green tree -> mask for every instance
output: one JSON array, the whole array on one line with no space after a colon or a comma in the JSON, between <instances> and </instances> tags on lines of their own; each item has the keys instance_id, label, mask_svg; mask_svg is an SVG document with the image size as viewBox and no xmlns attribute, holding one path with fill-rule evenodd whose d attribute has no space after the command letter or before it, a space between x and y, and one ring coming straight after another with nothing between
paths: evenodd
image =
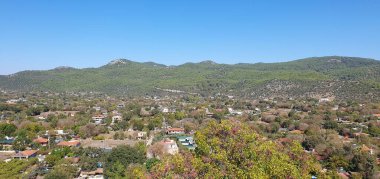
<instances>
[{"instance_id":1,"label":"green tree","mask_svg":"<svg viewBox=\"0 0 380 179\"><path fill-rule=\"evenodd\" d=\"M155 158L150 158L152 159L148 159L145 164L146 165L146 169L149 171L150 171L152 167L156 165L158 162L159 164L159 160Z\"/></svg>"},{"instance_id":2,"label":"green tree","mask_svg":"<svg viewBox=\"0 0 380 179\"><path fill-rule=\"evenodd\" d=\"M138 119L136 119L135 121L134 119L133 125L133 129L137 130L142 131L144 127L144 124L142 120Z\"/></svg>"},{"instance_id":3,"label":"green tree","mask_svg":"<svg viewBox=\"0 0 380 179\"><path fill-rule=\"evenodd\" d=\"M151 173L154 178L171 178L177 176L184 178L279 178L310 178L312 174L322 176L320 172L321 168L317 161L308 154L304 152L300 144L296 142L291 143L288 147L283 147L276 143L265 139L253 131L252 129L238 121L223 120L220 124L214 121L210 121L205 128L198 131L195 135L195 141L197 141L197 147L194 154L186 152L180 155L170 156L163 159L163 161L153 167Z\"/></svg>"},{"instance_id":4,"label":"green tree","mask_svg":"<svg viewBox=\"0 0 380 179\"><path fill-rule=\"evenodd\" d=\"M338 127L338 125L336 121L330 120L325 120L324 124L323 125L324 128L327 129L337 129Z\"/></svg>"},{"instance_id":5,"label":"green tree","mask_svg":"<svg viewBox=\"0 0 380 179\"><path fill-rule=\"evenodd\" d=\"M176 112L175 113L175 118L176 120L180 120L186 117L186 114L183 112L178 111Z\"/></svg>"},{"instance_id":6,"label":"green tree","mask_svg":"<svg viewBox=\"0 0 380 179\"><path fill-rule=\"evenodd\" d=\"M370 123L368 126L368 130L369 134L370 134L375 137L379 137L380 135L380 127L373 123Z\"/></svg>"},{"instance_id":7,"label":"green tree","mask_svg":"<svg viewBox=\"0 0 380 179\"><path fill-rule=\"evenodd\" d=\"M82 170L87 171L92 171L96 169L97 167L97 163L99 162L104 163L105 161L106 154L105 153L102 149L98 148L95 148L90 147L86 148L80 148L74 153L80 157L79 166Z\"/></svg>"},{"instance_id":8,"label":"green tree","mask_svg":"<svg viewBox=\"0 0 380 179\"><path fill-rule=\"evenodd\" d=\"M145 177L146 171L146 170L144 166L140 164L133 164L129 165L125 174L126 178L134 179L139 178L137 179L143 178L147 178Z\"/></svg>"},{"instance_id":9,"label":"green tree","mask_svg":"<svg viewBox=\"0 0 380 179\"><path fill-rule=\"evenodd\" d=\"M145 162L146 158L146 152L145 145L141 144L137 144L133 147L129 146L119 146L113 149L106 159L105 168L106 177L107 176L112 178L115 176L125 176L125 170L128 166L129 164L133 163L137 163L142 164Z\"/></svg>"},{"instance_id":10,"label":"green tree","mask_svg":"<svg viewBox=\"0 0 380 179\"><path fill-rule=\"evenodd\" d=\"M328 160L327 164L329 168L329 169L334 170L340 169L338 168L340 167L346 168L350 165L349 164L347 160L344 156L340 155L332 155L332 156L328 158Z\"/></svg>"},{"instance_id":11,"label":"green tree","mask_svg":"<svg viewBox=\"0 0 380 179\"><path fill-rule=\"evenodd\" d=\"M13 143L13 149L15 150L22 151L26 149L31 142L31 141L28 137L26 133L28 133L24 130L20 130L22 131L18 132L17 136L14 142Z\"/></svg>"},{"instance_id":12,"label":"green tree","mask_svg":"<svg viewBox=\"0 0 380 179\"><path fill-rule=\"evenodd\" d=\"M9 136L13 135L17 128L14 124L2 123L0 123L0 134L5 134L3 135Z\"/></svg>"},{"instance_id":13,"label":"green tree","mask_svg":"<svg viewBox=\"0 0 380 179\"><path fill-rule=\"evenodd\" d=\"M116 161L115 163L110 164L110 165L106 171L105 170L105 175L109 177L110 178L125 178L126 176L126 166L121 163L120 161Z\"/></svg>"},{"instance_id":14,"label":"green tree","mask_svg":"<svg viewBox=\"0 0 380 179\"><path fill-rule=\"evenodd\" d=\"M56 178L63 179L70 179L75 177L78 170L78 168L70 163L66 161L61 161L63 162L53 168L53 170L44 177L47 179L58 179Z\"/></svg>"},{"instance_id":15,"label":"green tree","mask_svg":"<svg viewBox=\"0 0 380 179\"><path fill-rule=\"evenodd\" d=\"M365 152L358 150L354 152L354 155L350 162L349 166L350 170L356 172L360 172L366 178L371 178L374 173L376 164L375 163L376 160L375 160L374 156L368 153L369 152Z\"/></svg>"}]
</instances>

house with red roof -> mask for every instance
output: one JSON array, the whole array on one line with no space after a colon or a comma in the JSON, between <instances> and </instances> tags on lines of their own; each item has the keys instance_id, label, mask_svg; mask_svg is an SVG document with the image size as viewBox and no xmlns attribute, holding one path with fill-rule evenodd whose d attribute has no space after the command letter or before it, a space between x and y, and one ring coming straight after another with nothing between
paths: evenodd
<instances>
[{"instance_id":1,"label":"house with red roof","mask_svg":"<svg viewBox=\"0 0 380 179\"><path fill-rule=\"evenodd\" d=\"M169 128L167 129L166 130L166 134L184 134L185 132L186 131L182 128Z\"/></svg>"},{"instance_id":2,"label":"house with red roof","mask_svg":"<svg viewBox=\"0 0 380 179\"><path fill-rule=\"evenodd\" d=\"M17 153L13 156L13 159L26 159L34 157L38 156L37 155L37 151L39 150L24 150L26 151L22 151Z\"/></svg>"},{"instance_id":3,"label":"house with red roof","mask_svg":"<svg viewBox=\"0 0 380 179\"><path fill-rule=\"evenodd\" d=\"M37 143L38 143L42 146L46 146L48 143L48 139L40 137L37 137L39 138L32 140Z\"/></svg>"}]
</instances>

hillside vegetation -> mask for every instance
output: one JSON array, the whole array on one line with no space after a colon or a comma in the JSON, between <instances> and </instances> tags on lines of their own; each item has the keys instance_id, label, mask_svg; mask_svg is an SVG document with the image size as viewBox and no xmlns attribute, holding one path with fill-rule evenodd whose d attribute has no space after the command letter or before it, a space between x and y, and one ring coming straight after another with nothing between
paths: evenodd
<instances>
[{"instance_id":1,"label":"hillside vegetation","mask_svg":"<svg viewBox=\"0 0 380 179\"><path fill-rule=\"evenodd\" d=\"M279 63L234 64L236 65L218 64L211 61L206 61L198 63L188 63L177 66L167 66L151 62L139 63L123 59L115 60L104 66L97 68L78 69L66 67L62 67L45 71L25 71L10 75L0 77L0 88L9 90L30 91L36 90L41 91L74 92L80 92L89 91L131 96L142 95L157 95L167 93L161 89L169 89L192 93L197 93L204 96L219 94L226 94L244 97L263 98L280 96L285 97L334 97L338 99L344 99L348 98L365 100L370 99L378 99L380 95L380 62L372 59L349 57L331 56L329 57L317 57Z\"/></svg>"}]
</instances>

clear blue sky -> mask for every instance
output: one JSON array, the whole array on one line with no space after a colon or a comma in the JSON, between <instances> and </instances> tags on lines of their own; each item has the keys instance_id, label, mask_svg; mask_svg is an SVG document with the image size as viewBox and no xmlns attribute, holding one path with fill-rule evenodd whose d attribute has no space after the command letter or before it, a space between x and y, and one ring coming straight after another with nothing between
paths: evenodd
<instances>
[{"instance_id":1,"label":"clear blue sky","mask_svg":"<svg viewBox=\"0 0 380 179\"><path fill-rule=\"evenodd\" d=\"M70 0L53 1L32 0L0 0L0 74L8 74L27 69L50 69L58 66L89 67L98 67L115 58L125 58L137 61L152 61L168 65L176 65L186 62L196 62L204 60L213 60L220 63L234 63L245 62L249 63L285 61L307 57L333 55L356 56L380 59L380 0L292 0L232 1L180 0L124 1Z\"/></svg>"}]
</instances>

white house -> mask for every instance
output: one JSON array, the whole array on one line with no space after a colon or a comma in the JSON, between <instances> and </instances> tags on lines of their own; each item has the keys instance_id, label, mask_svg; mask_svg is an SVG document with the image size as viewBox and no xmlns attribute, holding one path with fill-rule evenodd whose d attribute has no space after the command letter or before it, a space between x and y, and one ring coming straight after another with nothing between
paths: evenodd
<instances>
[{"instance_id":1,"label":"white house","mask_svg":"<svg viewBox=\"0 0 380 179\"><path fill-rule=\"evenodd\" d=\"M228 108L229 113L233 115L242 115L242 112L241 111L237 111L231 108Z\"/></svg>"},{"instance_id":2,"label":"white house","mask_svg":"<svg viewBox=\"0 0 380 179\"><path fill-rule=\"evenodd\" d=\"M112 117L112 124L116 121L121 121L122 120L122 116L120 115L116 115Z\"/></svg>"},{"instance_id":3,"label":"white house","mask_svg":"<svg viewBox=\"0 0 380 179\"><path fill-rule=\"evenodd\" d=\"M163 142L164 145L163 145L165 153L167 153L173 155L178 153L179 149L176 142L173 140L167 139L166 138Z\"/></svg>"},{"instance_id":4,"label":"white house","mask_svg":"<svg viewBox=\"0 0 380 179\"><path fill-rule=\"evenodd\" d=\"M138 132L137 135L137 139L141 140L142 139L146 137L147 136L147 132Z\"/></svg>"},{"instance_id":5,"label":"white house","mask_svg":"<svg viewBox=\"0 0 380 179\"><path fill-rule=\"evenodd\" d=\"M162 110L163 113L168 113L169 111L170 110L166 107L165 106Z\"/></svg>"},{"instance_id":6,"label":"white house","mask_svg":"<svg viewBox=\"0 0 380 179\"><path fill-rule=\"evenodd\" d=\"M105 117L104 115L95 115L97 116L93 116L92 119L93 120L95 124L100 124L104 122L102 121L106 118Z\"/></svg>"},{"instance_id":7,"label":"white house","mask_svg":"<svg viewBox=\"0 0 380 179\"><path fill-rule=\"evenodd\" d=\"M329 102L331 100L328 98L323 98L319 99L320 104L322 102Z\"/></svg>"}]
</instances>

